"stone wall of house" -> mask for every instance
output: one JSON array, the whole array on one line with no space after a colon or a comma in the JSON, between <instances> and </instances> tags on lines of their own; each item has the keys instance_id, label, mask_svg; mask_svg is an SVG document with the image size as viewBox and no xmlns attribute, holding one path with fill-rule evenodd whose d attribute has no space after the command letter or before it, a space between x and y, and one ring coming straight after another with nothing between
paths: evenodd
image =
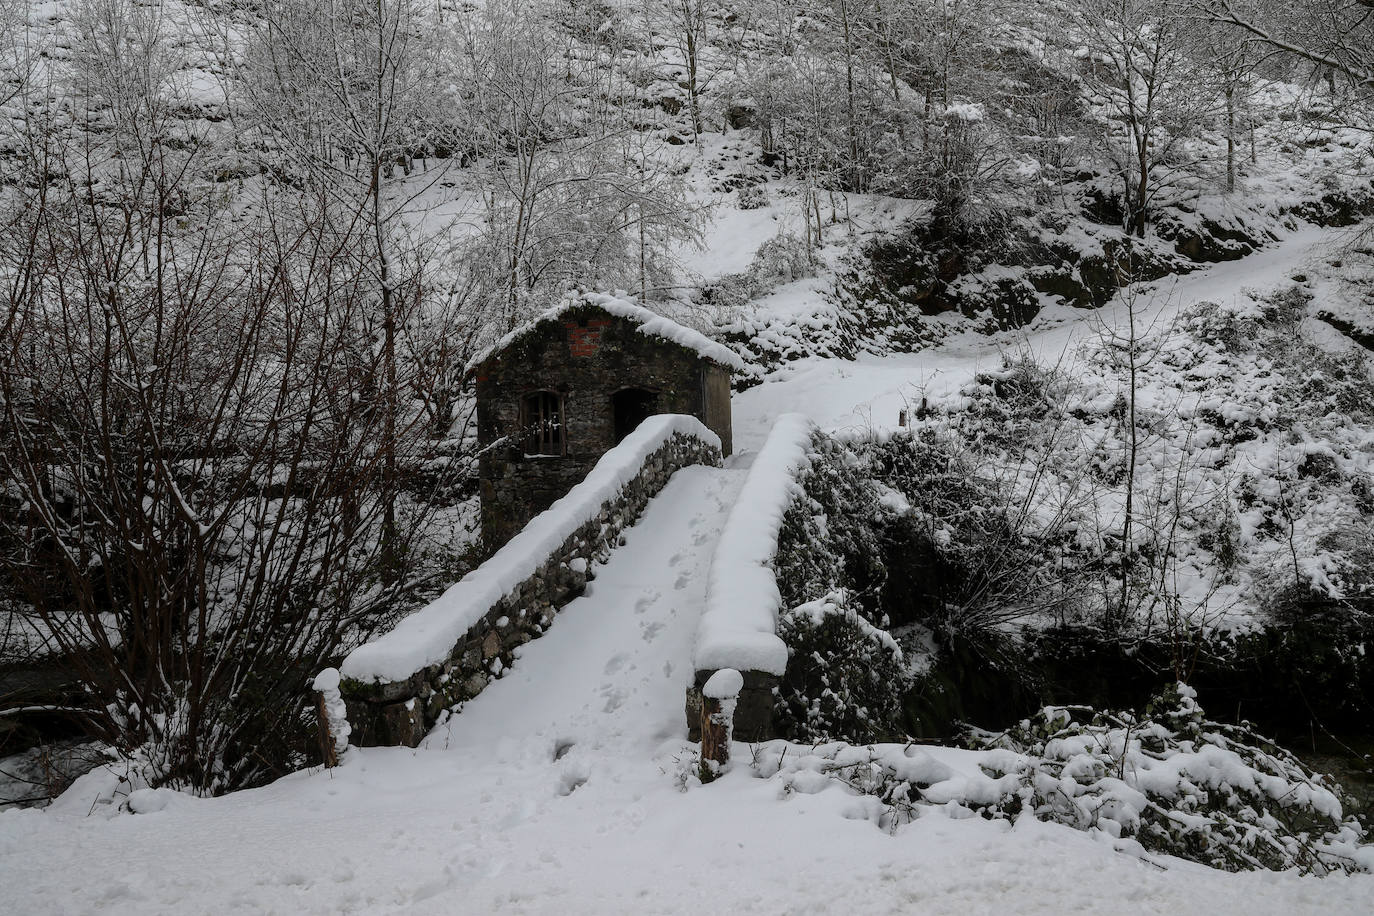
<instances>
[{"instance_id":1,"label":"stone wall of house","mask_svg":"<svg viewBox=\"0 0 1374 916\"><path fill-rule=\"evenodd\" d=\"M655 413L696 416L721 438L724 455L731 454L730 373L687 347L639 331L637 324L590 305L569 310L540 324L482 362L475 370L479 444L483 449L479 465L484 546L489 552L497 549L580 480L617 441L613 398L617 392L636 387L656 394ZM550 391L561 397L565 447L563 456L527 456L522 399L538 391Z\"/></svg>"},{"instance_id":2,"label":"stone wall of house","mask_svg":"<svg viewBox=\"0 0 1374 916\"><path fill-rule=\"evenodd\" d=\"M416 746L443 711L477 695L495 678L501 677L514 662L514 650L544 633L559 610L583 592L597 562L604 562L626 529L633 525L650 501L679 468L696 464L720 465L722 455L715 446L679 432L648 456L637 475L559 546L535 572L496 602L452 649L444 663L429 666L403 681L366 684L345 678L341 686L352 731L349 741L362 746L387 745Z\"/></svg>"}]
</instances>

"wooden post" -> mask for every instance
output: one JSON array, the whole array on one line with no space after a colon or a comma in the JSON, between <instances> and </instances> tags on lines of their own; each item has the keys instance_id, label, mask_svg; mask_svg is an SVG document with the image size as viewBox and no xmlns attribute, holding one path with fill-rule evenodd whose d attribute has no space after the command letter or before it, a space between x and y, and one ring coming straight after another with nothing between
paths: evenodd
<instances>
[{"instance_id":1,"label":"wooden post","mask_svg":"<svg viewBox=\"0 0 1374 916\"><path fill-rule=\"evenodd\" d=\"M313 685L317 723L317 731L324 767L331 768L338 766L342 752L346 750L351 729L346 716L346 707L340 692L340 674L336 668L327 668L314 679Z\"/></svg>"},{"instance_id":2,"label":"wooden post","mask_svg":"<svg viewBox=\"0 0 1374 916\"><path fill-rule=\"evenodd\" d=\"M321 753L321 758L326 769L338 766L338 756L335 739L331 733L328 710L328 701L324 691L315 690L314 694L317 719L317 732Z\"/></svg>"},{"instance_id":3,"label":"wooden post","mask_svg":"<svg viewBox=\"0 0 1374 916\"><path fill-rule=\"evenodd\" d=\"M734 713L739 694L743 686L743 676L735 669L720 669L713 674L702 689L701 722L702 747L701 752L700 777L703 784L711 782L723 773L729 762Z\"/></svg>"}]
</instances>

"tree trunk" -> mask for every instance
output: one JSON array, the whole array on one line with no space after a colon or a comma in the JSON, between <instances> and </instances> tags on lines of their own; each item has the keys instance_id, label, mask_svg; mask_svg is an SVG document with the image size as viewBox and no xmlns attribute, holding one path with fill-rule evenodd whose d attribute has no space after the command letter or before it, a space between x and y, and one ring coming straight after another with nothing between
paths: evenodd
<instances>
[{"instance_id":1,"label":"tree trunk","mask_svg":"<svg viewBox=\"0 0 1374 916\"><path fill-rule=\"evenodd\" d=\"M729 761L729 727L722 713L722 700L703 697L701 711L702 756L701 777L703 783L713 781Z\"/></svg>"},{"instance_id":2,"label":"tree trunk","mask_svg":"<svg viewBox=\"0 0 1374 916\"><path fill-rule=\"evenodd\" d=\"M722 774L729 761L735 708L743 685L743 676L735 669L720 669L713 674L702 687L701 726L702 744L700 767L700 778L703 783L709 783Z\"/></svg>"},{"instance_id":3,"label":"tree trunk","mask_svg":"<svg viewBox=\"0 0 1374 916\"><path fill-rule=\"evenodd\" d=\"M394 584L399 578L401 565L395 506L395 495L398 477L395 444L397 436L397 416L399 412L398 379L396 360L396 337L397 333L395 299L383 211L382 192L383 173L381 157L378 151L372 153L372 225L379 265L380 296L383 322L383 391L382 404L384 430L382 443L384 467L383 478L383 515L381 533L381 565L384 584Z\"/></svg>"},{"instance_id":4,"label":"tree trunk","mask_svg":"<svg viewBox=\"0 0 1374 916\"><path fill-rule=\"evenodd\" d=\"M1235 121L1234 86L1228 85L1225 91L1227 125L1226 144L1226 169L1227 173L1226 184L1227 194L1234 193L1236 172L1235 165Z\"/></svg>"},{"instance_id":5,"label":"tree trunk","mask_svg":"<svg viewBox=\"0 0 1374 916\"><path fill-rule=\"evenodd\" d=\"M326 697L323 691L315 690L314 693L317 723L317 735L321 753L321 760L326 768L338 767L339 761L335 739L331 729Z\"/></svg>"},{"instance_id":6,"label":"tree trunk","mask_svg":"<svg viewBox=\"0 0 1374 916\"><path fill-rule=\"evenodd\" d=\"M1134 209L1131 216L1132 224L1130 231L1140 238L1145 238L1148 221L1148 200L1150 177L1147 142L1142 142L1139 149L1136 199Z\"/></svg>"}]
</instances>

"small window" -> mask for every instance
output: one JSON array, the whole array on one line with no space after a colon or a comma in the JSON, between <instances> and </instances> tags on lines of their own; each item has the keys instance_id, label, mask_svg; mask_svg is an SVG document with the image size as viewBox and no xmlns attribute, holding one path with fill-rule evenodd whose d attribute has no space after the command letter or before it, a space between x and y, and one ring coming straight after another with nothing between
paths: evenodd
<instances>
[{"instance_id":1,"label":"small window","mask_svg":"<svg viewBox=\"0 0 1374 916\"><path fill-rule=\"evenodd\" d=\"M565 452L565 438L562 397L556 393L548 391L538 391L525 396L522 402L522 428L526 431L525 454L533 456L562 456Z\"/></svg>"}]
</instances>

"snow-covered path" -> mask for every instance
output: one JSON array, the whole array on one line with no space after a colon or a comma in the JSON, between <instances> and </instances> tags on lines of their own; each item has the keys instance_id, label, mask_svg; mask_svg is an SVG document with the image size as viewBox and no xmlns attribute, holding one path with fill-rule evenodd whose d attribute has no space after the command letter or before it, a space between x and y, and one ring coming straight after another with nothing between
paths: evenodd
<instances>
[{"instance_id":1,"label":"snow-covered path","mask_svg":"<svg viewBox=\"0 0 1374 916\"><path fill-rule=\"evenodd\" d=\"M425 747L458 749L466 755L506 755L515 747L534 747L537 753L579 751L580 744L615 745L642 757L656 744L683 731L685 690L692 680L692 647L705 597L706 576L720 529L745 477L745 470L696 466L676 472L604 567L599 567L587 593L564 607L546 636L522 647L517 665L427 738Z\"/></svg>"},{"instance_id":2,"label":"snow-covered path","mask_svg":"<svg viewBox=\"0 0 1374 916\"><path fill-rule=\"evenodd\" d=\"M863 356L857 361L830 359L803 360L772 375L766 381L736 397L733 407L736 447L757 449L767 435L770 417L789 410L805 413L826 430L855 431L896 426L900 409L917 407L924 396L932 402L954 396L979 372L1001 366L1002 354L1028 350L1050 364L1071 357L1076 343L1104 328L1119 327L1125 319L1126 306L1120 296L1101 309L1088 311L1059 306L1048 308L1028 327L991 338L971 332L919 353L882 357ZM1305 227L1252 256L1137 287L1137 318L1142 328L1161 327L1177 311L1202 301L1231 302L1246 288L1268 292L1350 239L1348 230Z\"/></svg>"}]
</instances>

